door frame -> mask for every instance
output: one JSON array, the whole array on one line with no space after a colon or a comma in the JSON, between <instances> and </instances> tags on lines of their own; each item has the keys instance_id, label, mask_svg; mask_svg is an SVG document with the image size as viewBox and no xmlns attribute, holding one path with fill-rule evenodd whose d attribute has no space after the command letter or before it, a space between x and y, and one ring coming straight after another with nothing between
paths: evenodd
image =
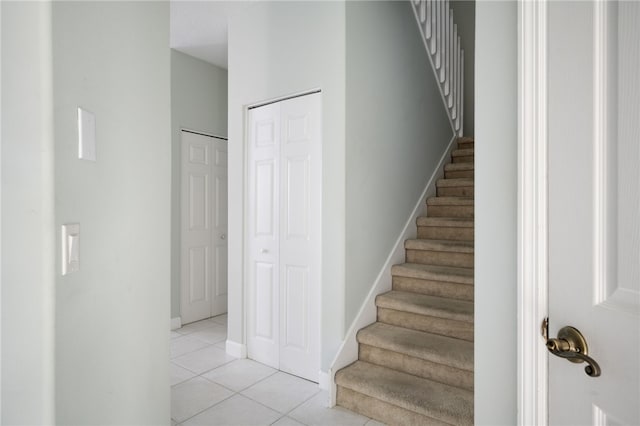
<instances>
[{"instance_id":1,"label":"door frame","mask_svg":"<svg viewBox=\"0 0 640 426\"><path fill-rule=\"evenodd\" d=\"M319 93L324 93L320 87L316 87L305 90L262 100L249 104L243 105L243 181L242 190L243 194L242 231L242 279L240 285L241 292L242 326L242 346L240 347L227 340L227 353L242 358L248 358L249 310L248 280L250 276L250 264L248 260L250 257L248 239L249 220L248 207L250 203L249 196L249 152L248 148L250 143L249 138L249 110L291 99ZM322 356L322 309L323 303L321 291L320 293L319 308L320 319L319 324L320 328L319 332L320 342L320 356ZM319 377L319 384L323 377ZM321 368L318 375L321 376ZM320 124L322 127L322 118Z\"/></svg>"},{"instance_id":2,"label":"door frame","mask_svg":"<svg viewBox=\"0 0 640 426\"><path fill-rule=\"evenodd\" d=\"M548 316L548 183L547 80L547 0L518 1L518 169L517 251L517 424L522 425L548 425L548 353L541 341L540 329L542 320Z\"/></svg>"}]
</instances>

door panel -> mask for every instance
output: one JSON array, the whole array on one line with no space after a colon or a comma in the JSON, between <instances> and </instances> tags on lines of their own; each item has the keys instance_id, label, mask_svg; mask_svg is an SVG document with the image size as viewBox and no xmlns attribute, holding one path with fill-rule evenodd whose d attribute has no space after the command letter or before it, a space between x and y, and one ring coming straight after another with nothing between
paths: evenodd
<instances>
[{"instance_id":1,"label":"door panel","mask_svg":"<svg viewBox=\"0 0 640 426\"><path fill-rule=\"evenodd\" d=\"M279 368L279 233L279 178L277 174L279 167L279 108L276 103L265 107L252 110L249 117L248 152L248 200L249 198L247 253L249 262L248 299L248 325L247 348L249 357L275 368Z\"/></svg>"},{"instance_id":2,"label":"door panel","mask_svg":"<svg viewBox=\"0 0 640 426\"><path fill-rule=\"evenodd\" d=\"M321 236L321 128L320 94L314 94L282 102L281 109L282 136L281 157L284 166L281 171L283 196L281 200L282 222L280 255L283 268L281 272L283 287L281 302L286 308L281 311L281 332L285 337L281 343L280 358L280 369L317 382L320 365L320 334Z\"/></svg>"},{"instance_id":3,"label":"door panel","mask_svg":"<svg viewBox=\"0 0 640 426\"><path fill-rule=\"evenodd\" d=\"M181 195L181 315L182 323L186 324L226 312L227 306L227 244L226 240L227 226L227 150L226 141L190 132L182 132Z\"/></svg>"},{"instance_id":4,"label":"door panel","mask_svg":"<svg viewBox=\"0 0 640 426\"><path fill-rule=\"evenodd\" d=\"M211 173L211 147L209 142L206 138L189 133L182 133L182 199L181 254L181 317L183 324L210 317L211 303L211 278L209 257L211 253L212 243L210 214L211 210L211 195L210 191Z\"/></svg>"},{"instance_id":5,"label":"door panel","mask_svg":"<svg viewBox=\"0 0 640 426\"><path fill-rule=\"evenodd\" d=\"M288 100L253 109L249 113L248 164L248 241L249 277L248 292L249 308L248 353L250 357L282 370L314 381L318 381L320 328L319 309L320 292L321 208L321 171L320 94L315 94Z\"/></svg>"},{"instance_id":6,"label":"door panel","mask_svg":"<svg viewBox=\"0 0 640 426\"><path fill-rule=\"evenodd\" d=\"M640 184L640 157L638 148L640 97L637 70L640 65L640 34L636 28L640 10L637 2L554 2L549 2L549 62L549 302L550 336L555 337L560 327L570 325L579 329L587 340L590 355L600 364L602 375L595 378L585 375L584 364L574 364L555 356L549 358L549 422L553 425L573 425L640 424L640 301L638 264L640 258L638 249L640 206L638 191Z\"/></svg>"}]
</instances>

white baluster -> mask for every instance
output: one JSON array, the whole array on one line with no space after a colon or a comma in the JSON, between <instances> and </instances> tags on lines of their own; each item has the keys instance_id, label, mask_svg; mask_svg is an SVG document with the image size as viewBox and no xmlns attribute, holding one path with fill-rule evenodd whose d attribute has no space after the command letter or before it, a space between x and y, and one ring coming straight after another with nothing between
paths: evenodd
<instances>
[{"instance_id":1,"label":"white baluster","mask_svg":"<svg viewBox=\"0 0 640 426\"><path fill-rule=\"evenodd\" d=\"M424 27L425 31L425 38L428 42L431 39L432 35L432 20L431 16L433 12L432 11L432 6L433 0L427 0L426 3L426 18Z\"/></svg>"},{"instance_id":2,"label":"white baluster","mask_svg":"<svg viewBox=\"0 0 640 426\"><path fill-rule=\"evenodd\" d=\"M464 81L463 77L464 73L464 56L463 54L464 52L461 48L460 53L460 67L461 71L460 76L460 90L458 94L458 99L459 109L458 120L456 120L458 124L457 128L459 136L462 136L463 132L463 118L464 112L463 108L464 90Z\"/></svg>"},{"instance_id":3,"label":"white baluster","mask_svg":"<svg viewBox=\"0 0 640 426\"><path fill-rule=\"evenodd\" d=\"M448 49L449 53L448 58L448 73L447 80L449 81L449 85L452 86L453 84L453 64L455 55L454 44L455 30L455 26L452 12L449 17L450 21L449 30L449 44ZM449 103L448 105L451 109L454 105L454 97L455 93L451 89L448 97Z\"/></svg>"},{"instance_id":4,"label":"white baluster","mask_svg":"<svg viewBox=\"0 0 640 426\"><path fill-rule=\"evenodd\" d=\"M436 0L436 9L435 32L435 47L433 51L434 57L434 63L436 70L439 70L441 65L440 56L441 52L440 48L441 38L441 32L442 22L440 17L442 8L442 0Z\"/></svg>"},{"instance_id":5,"label":"white baluster","mask_svg":"<svg viewBox=\"0 0 640 426\"><path fill-rule=\"evenodd\" d=\"M449 52L449 23L450 9L449 0L445 0L444 18L445 22L444 30L443 49L444 66L442 67L441 74L441 81L443 85L443 91L446 97L449 92L448 70L450 50Z\"/></svg>"},{"instance_id":6,"label":"white baluster","mask_svg":"<svg viewBox=\"0 0 640 426\"><path fill-rule=\"evenodd\" d=\"M430 47L429 52L432 56L435 54L436 40L437 36L436 35L437 29L436 20L437 14L438 0L433 0L432 4L431 13L431 19L432 35L430 40L429 47Z\"/></svg>"},{"instance_id":7,"label":"white baluster","mask_svg":"<svg viewBox=\"0 0 640 426\"><path fill-rule=\"evenodd\" d=\"M421 0L420 3L419 8L420 12L419 14L421 23L424 23L426 19L426 0Z\"/></svg>"},{"instance_id":8,"label":"white baluster","mask_svg":"<svg viewBox=\"0 0 640 426\"><path fill-rule=\"evenodd\" d=\"M458 41L457 30L457 26L458 25L454 24L453 41L452 68L453 100L453 107L451 113L453 119L457 118L458 107L457 98L457 94L459 90L458 84L459 64L458 59L459 55L458 54L460 47Z\"/></svg>"}]
</instances>

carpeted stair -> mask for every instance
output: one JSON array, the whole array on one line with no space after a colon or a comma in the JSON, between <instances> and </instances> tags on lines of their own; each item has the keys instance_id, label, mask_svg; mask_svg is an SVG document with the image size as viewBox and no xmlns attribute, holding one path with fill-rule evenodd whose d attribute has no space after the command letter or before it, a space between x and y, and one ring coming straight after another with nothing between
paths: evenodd
<instances>
[{"instance_id":1,"label":"carpeted stair","mask_svg":"<svg viewBox=\"0 0 640 426\"><path fill-rule=\"evenodd\" d=\"M377 322L358 331L359 360L336 373L337 404L390 425L473 425L473 368L474 192L474 141L470 138L459 138L450 163L444 166L445 177L436 183L437 196L427 199L427 216L417 219L417 239L405 241L406 263L392 266L393 289L376 297Z\"/></svg>"}]
</instances>

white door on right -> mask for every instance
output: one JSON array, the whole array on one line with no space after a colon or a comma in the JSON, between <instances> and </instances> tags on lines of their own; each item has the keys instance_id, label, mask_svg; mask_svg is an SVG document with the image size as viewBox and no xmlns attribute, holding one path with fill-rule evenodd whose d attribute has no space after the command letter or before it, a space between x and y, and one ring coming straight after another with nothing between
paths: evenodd
<instances>
[{"instance_id":1,"label":"white door on right","mask_svg":"<svg viewBox=\"0 0 640 426\"><path fill-rule=\"evenodd\" d=\"M640 89L640 3L607 1L549 1L548 9L549 238L549 335L555 338L562 327L573 326L581 332L588 345L588 353L601 367L600 377L589 377L585 371L585 363L576 364L549 354L549 424L554 425L640 425Z\"/></svg>"},{"instance_id":2,"label":"white door on right","mask_svg":"<svg viewBox=\"0 0 640 426\"><path fill-rule=\"evenodd\" d=\"M248 115L247 165L248 169L247 202L247 308L248 312L247 341L248 357L292 374L317 382L320 368L320 323L322 174L321 95L316 93L274 103L251 109Z\"/></svg>"}]
</instances>

